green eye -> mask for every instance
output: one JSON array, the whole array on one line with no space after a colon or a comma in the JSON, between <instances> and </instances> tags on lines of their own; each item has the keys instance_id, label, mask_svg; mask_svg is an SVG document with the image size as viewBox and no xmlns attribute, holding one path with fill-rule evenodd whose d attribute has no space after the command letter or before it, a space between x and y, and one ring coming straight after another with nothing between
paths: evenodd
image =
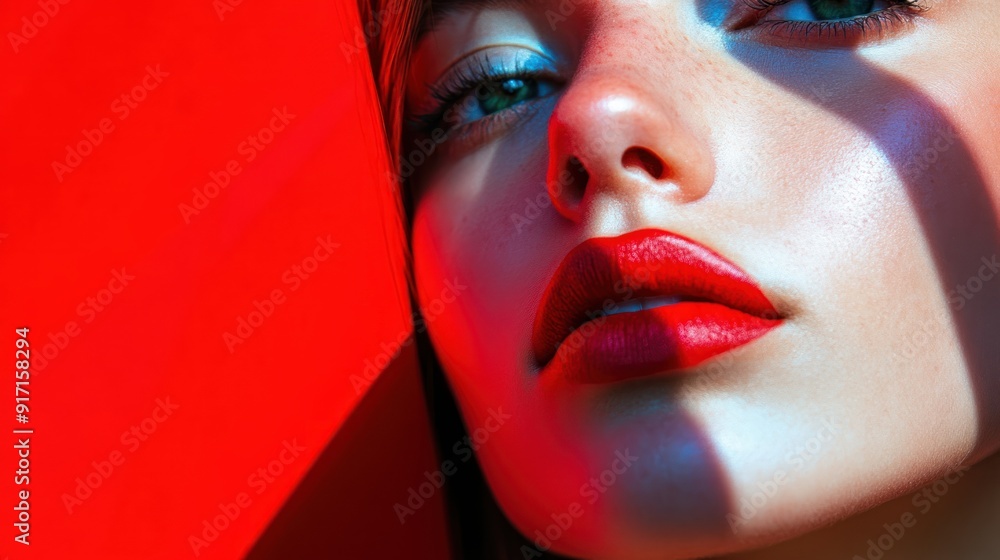
<instances>
[{"instance_id":1,"label":"green eye","mask_svg":"<svg viewBox=\"0 0 1000 560\"><path fill-rule=\"evenodd\" d=\"M871 12L874 8L875 0L808 0L809 6L814 17L818 20L824 20L847 19L865 15Z\"/></svg>"},{"instance_id":2,"label":"green eye","mask_svg":"<svg viewBox=\"0 0 1000 560\"><path fill-rule=\"evenodd\" d=\"M486 115L496 113L519 103L535 98L539 96L539 86L537 81L532 79L508 78L501 81L488 84L482 87L477 96L480 110Z\"/></svg>"}]
</instances>

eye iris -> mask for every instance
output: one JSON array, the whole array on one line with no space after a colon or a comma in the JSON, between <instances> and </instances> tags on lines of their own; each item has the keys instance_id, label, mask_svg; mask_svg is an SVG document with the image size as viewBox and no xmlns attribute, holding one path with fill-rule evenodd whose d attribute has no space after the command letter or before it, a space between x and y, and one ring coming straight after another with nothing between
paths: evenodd
<instances>
[{"instance_id":1,"label":"eye iris","mask_svg":"<svg viewBox=\"0 0 1000 560\"><path fill-rule=\"evenodd\" d=\"M538 85L535 80L512 78L489 84L482 89L479 96L479 105L484 114L492 114L537 96L538 92Z\"/></svg>"},{"instance_id":2,"label":"eye iris","mask_svg":"<svg viewBox=\"0 0 1000 560\"><path fill-rule=\"evenodd\" d=\"M852 18L867 14L871 12L874 6L875 0L809 0L809 6L815 18L819 20L827 20Z\"/></svg>"}]
</instances>

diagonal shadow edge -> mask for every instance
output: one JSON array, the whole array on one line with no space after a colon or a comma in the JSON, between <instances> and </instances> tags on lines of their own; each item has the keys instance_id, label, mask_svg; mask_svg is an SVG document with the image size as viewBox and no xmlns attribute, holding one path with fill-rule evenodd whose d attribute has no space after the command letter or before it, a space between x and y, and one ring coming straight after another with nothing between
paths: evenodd
<instances>
[{"instance_id":1,"label":"diagonal shadow edge","mask_svg":"<svg viewBox=\"0 0 1000 560\"><path fill-rule=\"evenodd\" d=\"M888 159L903 182L933 256L939 281L945 293L953 292L958 285L966 285L975 274L983 258L989 259L1000 253L1000 231L989 187L972 150L944 109L917 87L863 59L856 50L836 50L837 76L848 76L853 83L865 84L865 91L877 91L884 95L883 106L899 102L912 103L908 114L921 116L920 121L896 123L918 128L931 122L936 128L955 132L954 142L930 168L915 173L911 162L917 153L901 149L892 131L881 127L881 121L861 119L855 109L858 105L836 97L822 101L815 94L815 74L803 70L804 58L781 69L783 48L748 44L744 39L726 38L726 49L738 62L786 90L814 104L817 108L837 115L866 133ZM992 285L961 307L951 306L950 315L958 335L977 406L978 429L974 448L963 463L972 464L995 451L1000 430L1000 410L991 410L988 395L1000 395L1000 353L995 338L997 323L1000 319L1000 286ZM698 0L702 19L709 22L707 0ZM948 189L948 195L943 197L940 189Z\"/></svg>"},{"instance_id":2,"label":"diagonal shadow edge","mask_svg":"<svg viewBox=\"0 0 1000 560\"><path fill-rule=\"evenodd\" d=\"M409 487L424 481L419 470L433 470L436 460L415 345L408 343L381 373L254 544L245 558L255 560L278 558L411 558L415 550L429 557L445 559L452 557L442 492L426 500L421 509L400 523L392 504L406 501Z\"/></svg>"}]
</instances>

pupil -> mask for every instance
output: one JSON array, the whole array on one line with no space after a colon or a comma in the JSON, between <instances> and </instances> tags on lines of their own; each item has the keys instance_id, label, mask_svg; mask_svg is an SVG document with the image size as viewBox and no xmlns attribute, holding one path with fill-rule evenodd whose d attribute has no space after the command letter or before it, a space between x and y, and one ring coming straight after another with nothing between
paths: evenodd
<instances>
[{"instance_id":1,"label":"pupil","mask_svg":"<svg viewBox=\"0 0 1000 560\"><path fill-rule=\"evenodd\" d=\"M874 6L875 0L809 0L809 6L815 18L819 20L846 19L865 15L871 12Z\"/></svg>"},{"instance_id":2,"label":"pupil","mask_svg":"<svg viewBox=\"0 0 1000 560\"><path fill-rule=\"evenodd\" d=\"M509 79L502 83L501 87L504 93L510 95L516 93L520 89L524 87L524 81L519 79Z\"/></svg>"},{"instance_id":3,"label":"pupil","mask_svg":"<svg viewBox=\"0 0 1000 560\"><path fill-rule=\"evenodd\" d=\"M492 114L536 96L537 84L532 80L528 81L516 78L510 78L484 87L479 99L480 109L486 114Z\"/></svg>"}]
</instances>

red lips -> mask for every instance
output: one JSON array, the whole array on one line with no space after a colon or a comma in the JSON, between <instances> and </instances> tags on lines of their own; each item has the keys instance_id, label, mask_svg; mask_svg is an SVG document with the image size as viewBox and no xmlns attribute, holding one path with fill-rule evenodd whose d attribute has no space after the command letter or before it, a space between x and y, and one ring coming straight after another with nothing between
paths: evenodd
<instances>
[{"instance_id":1,"label":"red lips","mask_svg":"<svg viewBox=\"0 0 1000 560\"><path fill-rule=\"evenodd\" d=\"M614 238L590 239L571 250L555 273L545 293L534 326L532 341L535 357L543 367L542 375L559 375L578 382L608 382L692 367L710 358L758 339L782 322L775 308L746 272L713 251L689 239L665 231L649 229L637 231Z\"/></svg>"}]
</instances>

